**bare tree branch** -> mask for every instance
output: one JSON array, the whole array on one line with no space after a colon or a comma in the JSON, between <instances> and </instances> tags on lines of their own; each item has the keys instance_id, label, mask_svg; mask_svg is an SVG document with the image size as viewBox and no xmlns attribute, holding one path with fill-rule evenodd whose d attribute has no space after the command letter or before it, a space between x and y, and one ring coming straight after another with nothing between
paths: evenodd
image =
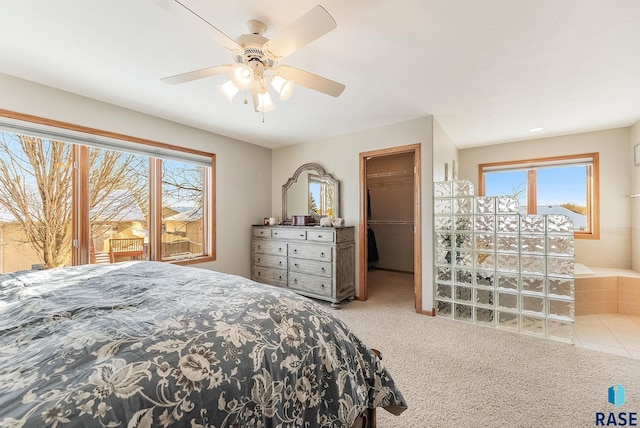
<instances>
[{"instance_id":1,"label":"bare tree branch","mask_svg":"<svg viewBox=\"0 0 640 428\"><path fill-rule=\"evenodd\" d=\"M167 206L169 201L173 205L200 206L202 202L203 176L203 172L202 168L185 165L170 161L168 162L163 162L162 179L162 189L163 205Z\"/></svg>"},{"instance_id":2,"label":"bare tree branch","mask_svg":"<svg viewBox=\"0 0 640 428\"><path fill-rule=\"evenodd\" d=\"M73 162L73 146L67 143L1 132L0 145L0 205L11 214L24 233L28 244L35 250L46 268L62 266L70 262L72 235L72 214L71 210ZM105 199L116 190L127 190L123 194L131 200L119 201L119 206L127 207L141 206L146 216L148 203L139 203L148 200L148 174L144 177L149 158L101 149L90 149L89 162L89 206L93 208L104 206ZM92 221L109 221L102 209L94 209ZM110 215L115 215L112 209Z\"/></svg>"}]
</instances>

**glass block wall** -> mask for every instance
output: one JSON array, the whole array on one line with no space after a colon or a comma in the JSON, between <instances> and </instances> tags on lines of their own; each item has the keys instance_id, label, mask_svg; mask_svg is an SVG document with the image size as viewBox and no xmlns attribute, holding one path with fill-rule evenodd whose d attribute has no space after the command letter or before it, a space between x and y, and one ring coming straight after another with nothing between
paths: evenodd
<instances>
[{"instance_id":1,"label":"glass block wall","mask_svg":"<svg viewBox=\"0 0 640 428\"><path fill-rule=\"evenodd\" d=\"M435 235L434 240L435 310L437 316L573 343L574 339L574 242L572 221L564 215L520 215L517 200L509 197L475 197L472 183L465 181L434 182Z\"/></svg>"}]
</instances>

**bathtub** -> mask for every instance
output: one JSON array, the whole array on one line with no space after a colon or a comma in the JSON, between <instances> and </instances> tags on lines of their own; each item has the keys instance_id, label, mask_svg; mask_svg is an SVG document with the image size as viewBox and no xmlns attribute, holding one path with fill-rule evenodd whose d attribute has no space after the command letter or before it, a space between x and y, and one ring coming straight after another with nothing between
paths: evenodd
<instances>
[{"instance_id":1,"label":"bathtub","mask_svg":"<svg viewBox=\"0 0 640 428\"><path fill-rule=\"evenodd\" d=\"M631 315L640 315L640 273L631 270L593 267L589 267L576 262L574 275L575 281L575 316L611 313L619 313Z\"/></svg>"},{"instance_id":2,"label":"bathtub","mask_svg":"<svg viewBox=\"0 0 640 428\"><path fill-rule=\"evenodd\" d=\"M583 264L579 263L575 263L574 270L574 278L586 277L595 276L595 273L588 267Z\"/></svg>"}]
</instances>

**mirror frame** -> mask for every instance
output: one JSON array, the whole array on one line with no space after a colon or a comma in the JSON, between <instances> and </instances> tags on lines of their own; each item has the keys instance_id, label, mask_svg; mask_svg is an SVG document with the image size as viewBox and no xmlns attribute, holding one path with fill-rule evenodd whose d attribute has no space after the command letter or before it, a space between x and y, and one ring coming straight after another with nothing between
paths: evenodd
<instances>
[{"instance_id":1,"label":"mirror frame","mask_svg":"<svg viewBox=\"0 0 640 428\"><path fill-rule=\"evenodd\" d=\"M326 181L334 186L335 190L334 201L334 217L339 217L339 198L340 194L339 187L339 181L334 178L331 174L326 173L322 166L316 163L306 163L299 167L295 172L282 187L282 224L292 224L292 217L287 215L287 192L298 180L301 174L305 172L309 172L319 177L320 180ZM322 216L313 215L313 219L314 223L319 223L319 220Z\"/></svg>"}]
</instances>

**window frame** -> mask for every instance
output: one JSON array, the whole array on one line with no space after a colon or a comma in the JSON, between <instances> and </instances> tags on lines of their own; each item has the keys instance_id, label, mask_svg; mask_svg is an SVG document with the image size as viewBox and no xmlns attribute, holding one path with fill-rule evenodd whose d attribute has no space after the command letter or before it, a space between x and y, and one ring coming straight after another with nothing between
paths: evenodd
<instances>
[{"instance_id":1,"label":"window frame","mask_svg":"<svg viewBox=\"0 0 640 428\"><path fill-rule=\"evenodd\" d=\"M527 207L537 207L537 197L536 192L532 191L535 187L536 173L536 168L547 166L567 166L586 159L590 159L590 164L587 170L587 209L588 231L574 231L574 239L600 239L599 202L599 152L579 154L517 160L478 164L478 170L479 196L486 196L485 179L485 173L516 169L527 171Z\"/></svg>"},{"instance_id":2,"label":"window frame","mask_svg":"<svg viewBox=\"0 0 640 428\"><path fill-rule=\"evenodd\" d=\"M161 176L160 168L150 168L149 186L150 214L149 222L150 240L150 260L184 265L207 262L216 260L216 158L215 154L127 135L11 111L0 109L0 117L20 122L37 125L45 130L49 129L61 134L60 140L73 145L74 169L72 187L73 196L72 203L73 216L72 221L74 246L72 244L72 265L90 264L90 236L88 179L89 173L87 164L88 152L91 140L84 144L72 134L82 134L94 139L113 140L123 144L110 147L109 143L103 143L95 146L120 151L128 145L133 148L138 147L139 151L150 158L152 164L160 165L162 154L181 153L208 160L201 163L209 169L203 180L203 193L205 197L203 209L204 227L203 255L185 259L163 259L161 232L162 225ZM64 137L65 132L69 132L68 142Z\"/></svg>"}]
</instances>

